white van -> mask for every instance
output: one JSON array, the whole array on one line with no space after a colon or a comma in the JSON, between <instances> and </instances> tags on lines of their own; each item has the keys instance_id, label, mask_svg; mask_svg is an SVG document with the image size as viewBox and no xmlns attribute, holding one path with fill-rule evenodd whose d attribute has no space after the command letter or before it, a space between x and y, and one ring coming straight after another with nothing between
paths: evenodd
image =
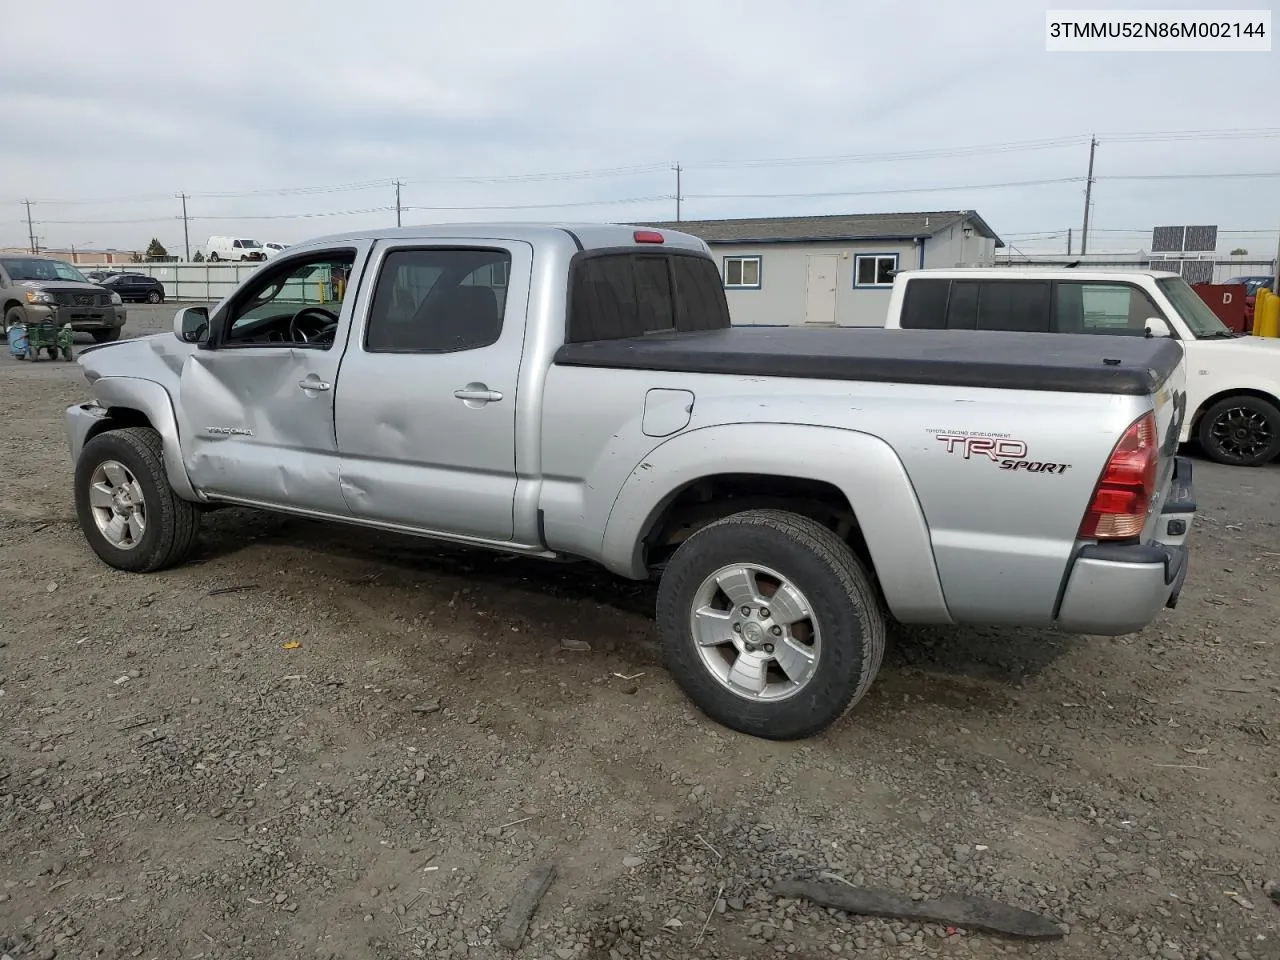
<instances>
[{"instance_id":1,"label":"white van","mask_svg":"<svg viewBox=\"0 0 1280 960\"><path fill-rule=\"evenodd\" d=\"M947 268L900 271L894 277L885 326L892 329L1000 330L1050 334L1069 333L1108 336L1171 336L1181 343L1187 363L1186 413L1180 433L1180 442L1196 440L1211 459L1229 465L1262 466L1280 457L1280 339L1245 336L1229 329L1178 274L1152 271L1121 272L1066 268Z\"/></svg>"},{"instance_id":2,"label":"white van","mask_svg":"<svg viewBox=\"0 0 1280 960\"><path fill-rule=\"evenodd\" d=\"M206 259L211 262L224 261L265 260L267 256L260 242L256 240L224 236L211 236L208 241L205 253Z\"/></svg>"}]
</instances>

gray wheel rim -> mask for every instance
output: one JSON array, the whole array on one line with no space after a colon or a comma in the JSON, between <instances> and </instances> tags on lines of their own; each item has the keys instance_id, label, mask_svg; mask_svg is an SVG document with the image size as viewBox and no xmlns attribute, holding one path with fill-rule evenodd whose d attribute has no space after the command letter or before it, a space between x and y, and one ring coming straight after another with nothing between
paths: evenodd
<instances>
[{"instance_id":1,"label":"gray wheel rim","mask_svg":"<svg viewBox=\"0 0 1280 960\"><path fill-rule=\"evenodd\" d=\"M717 681L735 695L754 702L777 702L797 695L814 679L821 652L821 633L808 599L795 585L773 569L757 564L728 564L709 575L696 590L690 612L690 628L701 662Z\"/></svg>"},{"instance_id":2,"label":"gray wheel rim","mask_svg":"<svg viewBox=\"0 0 1280 960\"><path fill-rule=\"evenodd\" d=\"M122 550L130 550L138 546L144 536L146 528L145 500L139 483L127 467L115 460L105 460L96 467L89 481L89 503L97 529L111 545Z\"/></svg>"}]
</instances>

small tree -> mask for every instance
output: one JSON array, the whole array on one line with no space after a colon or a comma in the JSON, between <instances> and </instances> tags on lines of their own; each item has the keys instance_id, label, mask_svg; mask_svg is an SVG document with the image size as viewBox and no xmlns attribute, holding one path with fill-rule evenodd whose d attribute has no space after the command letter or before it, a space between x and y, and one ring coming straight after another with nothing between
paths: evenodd
<instances>
[{"instance_id":1,"label":"small tree","mask_svg":"<svg viewBox=\"0 0 1280 960\"><path fill-rule=\"evenodd\" d=\"M1248 256L1248 250L1244 248L1236 248L1231 251L1231 256Z\"/></svg>"},{"instance_id":2,"label":"small tree","mask_svg":"<svg viewBox=\"0 0 1280 960\"><path fill-rule=\"evenodd\" d=\"M153 237L145 252L145 258L149 261L158 261L162 260L168 256L167 251L157 238Z\"/></svg>"},{"instance_id":3,"label":"small tree","mask_svg":"<svg viewBox=\"0 0 1280 960\"><path fill-rule=\"evenodd\" d=\"M206 259L201 251L197 250L192 258L192 262L202 262Z\"/></svg>"}]
</instances>

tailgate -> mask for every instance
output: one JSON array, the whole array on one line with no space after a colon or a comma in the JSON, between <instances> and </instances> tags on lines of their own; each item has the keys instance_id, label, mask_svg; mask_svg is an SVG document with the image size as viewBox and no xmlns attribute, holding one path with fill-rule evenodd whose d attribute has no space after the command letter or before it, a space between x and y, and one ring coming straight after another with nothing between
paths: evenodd
<instances>
[{"instance_id":1,"label":"tailgate","mask_svg":"<svg viewBox=\"0 0 1280 960\"><path fill-rule=\"evenodd\" d=\"M1157 540L1168 542L1171 533L1173 542L1181 542L1186 530L1176 533L1166 529L1169 514L1195 513L1195 503L1186 503L1183 492L1190 489L1190 464L1178 459L1177 454L1182 426L1188 415L1186 389L1186 363L1184 354L1183 360L1175 367L1153 398L1159 448L1159 460L1156 493L1143 535L1144 541Z\"/></svg>"}]
</instances>

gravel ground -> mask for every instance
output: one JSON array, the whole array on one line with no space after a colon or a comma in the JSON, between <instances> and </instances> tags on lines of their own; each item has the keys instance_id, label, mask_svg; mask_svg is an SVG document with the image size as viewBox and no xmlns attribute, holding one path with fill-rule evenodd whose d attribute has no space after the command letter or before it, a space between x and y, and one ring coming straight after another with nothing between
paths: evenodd
<instances>
[{"instance_id":1,"label":"gravel ground","mask_svg":"<svg viewBox=\"0 0 1280 960\"><path fill-rule=\"evenodd\" d=\"M499 958L498 926L527 874L543 862L559 868L518 956L589 960L650 957L1088 958L1280 958L1280 911L1262 887L1280 876L1280 754L1277 750L1280 468L1237 471L1197 462L1201 518L1193 537L1193 570L1180 606L1140 635L1104 640L1016 630L896 630L879 682L843 724L803 744L760 743L711 724L688 705L654 659L651 590L586 568L498 558L233 509L210 516L194 563L145 578L110 571L90 553L74 522L61 413L86 393L76 365L19 363L0 355L0 798L0 954L26 958ZM947 892L982 894L1049 915L1069 932L1064 939L1031 945L971 931L853 917L770 895L772 880L825 874L923 896ZM130 308L129 333L165 329L175 306Z\"/></svg>"}]
</instances>

